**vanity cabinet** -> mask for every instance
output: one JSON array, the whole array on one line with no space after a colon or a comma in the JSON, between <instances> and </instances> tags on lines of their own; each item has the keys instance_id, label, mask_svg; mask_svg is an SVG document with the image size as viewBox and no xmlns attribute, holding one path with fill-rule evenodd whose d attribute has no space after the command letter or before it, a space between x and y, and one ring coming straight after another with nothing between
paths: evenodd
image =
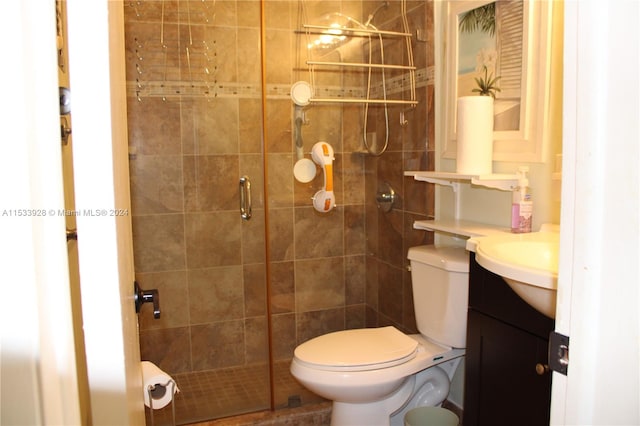
<instances>
[{"instance_id":1,"label":"vanity cabinet","mask_svg":"<svg viewBox=\"0 0 640 426\"><path fill-rule=\"evenodd\" d=\"M548 370L548 335L554 328L554 321L539 313L516 295L501 277L482 268L475 260L475 253L470 253L469 297L463 425L467 426L486 425L549 425L552 372Z\"/></svg>"}]
</instances>

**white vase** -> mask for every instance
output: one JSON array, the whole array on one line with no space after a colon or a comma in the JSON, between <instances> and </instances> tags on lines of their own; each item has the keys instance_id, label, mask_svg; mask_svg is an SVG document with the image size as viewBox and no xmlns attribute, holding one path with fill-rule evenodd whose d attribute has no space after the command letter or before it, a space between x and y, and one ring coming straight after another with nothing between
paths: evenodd
<instances>
[{"instance_id":1,"label":"white vase","mask_svg":"<svg viewBox=\"0 0 640 426\"><path fill-rule=\"evenodd\" d=\"M456 172L462 174L479 175L492 174L493 134L494 117L493 104L494 98L490 96L465 96L457 99L457 122L456 126L457 142Z\"/></svg>"}]
</instances>

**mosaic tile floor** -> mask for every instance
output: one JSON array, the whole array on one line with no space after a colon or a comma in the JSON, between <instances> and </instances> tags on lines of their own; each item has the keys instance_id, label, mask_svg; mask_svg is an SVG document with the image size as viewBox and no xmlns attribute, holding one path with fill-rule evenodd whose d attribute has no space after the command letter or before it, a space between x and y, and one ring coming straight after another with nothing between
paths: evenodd
<instances>
[{"instance_id":1,"label":"mosaic tile floor","mask_svg":"<svg viewBox=\"0 0 640 426\"><path fill-rule=\"evenodd\" d=\"M269 409L270 402L269 393L269 373L266 365L252 365L248 366L173 375L181 392L175 395L174 404L177 425L181 425L199 422ZM289 374L289 361L279 361L274 364L275 380L275 408L294 406L301 402L304 404L324 401L304 388ZM154 410L152 420L150 409L146 409L147 425L162 426L173 424L171 404L159 410Z\"/></svg>"}]
</instances>

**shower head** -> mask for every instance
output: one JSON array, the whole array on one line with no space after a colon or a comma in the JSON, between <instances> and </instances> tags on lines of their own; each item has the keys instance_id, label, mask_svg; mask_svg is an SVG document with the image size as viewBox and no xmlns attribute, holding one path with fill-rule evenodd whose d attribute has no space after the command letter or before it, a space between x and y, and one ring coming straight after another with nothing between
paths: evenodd
<instances>
[{"instance_id":1,"label":"shower head","mask_svg":"<svg viewBox=\"0 0 640 426\"><path fill-rule=\"evenodd\" d=\"M377 7L368 17L367 20L364 25L366 27L370 26L370 25L372 21L380 10L389 6L389 1L385 0L382 4Z\"/></svg>"},{"instance_id":2,"label":"shower head","mask_svg":"<svg viewBox=\"0 0 640 426\"><path fill-rule=\"evenodd\" d=\"M378 29L371 23L379 11L390 6L389 1L385 0L368 16L367 20L364 24L351 16L338 12L332 12L322 15L318 20L321 25L328 27L328 29L324 31L314 40L307 45L307 49L312 49L317 52L331 52L348 43L350 39L344 32L345 29Z\"/></svg>"},{"instance_id":3,"label":"shower head","mask_svg":"<svg viewBox=\"0 0 640 426\"><path fill-rule=\"evenodd\" d=\"M350 40L344 32L344 29L353 27L353 23L362 27L362 25L349 16L336 12L331 12L320 16L314 23L327 27L328 29L324 30L313 40L306 46L309 48L319 52L323 52L333 51L346 43Z\"/></svg>"}]
</instances>

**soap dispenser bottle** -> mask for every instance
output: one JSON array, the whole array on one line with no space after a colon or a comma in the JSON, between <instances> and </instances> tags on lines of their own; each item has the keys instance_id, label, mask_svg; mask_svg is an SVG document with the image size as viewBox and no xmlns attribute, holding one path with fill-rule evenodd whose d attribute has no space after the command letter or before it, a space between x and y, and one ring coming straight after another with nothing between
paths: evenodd
<instances>
[{"instance_id":1,"label":"soap dispenser bottle","mask_svg":"<svg viewBox=\"0 0 640 426\"><path fill-rule=\"evenodd\" d=\"M531 196L531 192L527 175L529 168L525 166L521 166L518 170L518 185L513 192L512 197L511 226L511 231L514 233L526 233L531 232L532 226L532 222L533 204Z\"/></svg>"}]
</instances>

